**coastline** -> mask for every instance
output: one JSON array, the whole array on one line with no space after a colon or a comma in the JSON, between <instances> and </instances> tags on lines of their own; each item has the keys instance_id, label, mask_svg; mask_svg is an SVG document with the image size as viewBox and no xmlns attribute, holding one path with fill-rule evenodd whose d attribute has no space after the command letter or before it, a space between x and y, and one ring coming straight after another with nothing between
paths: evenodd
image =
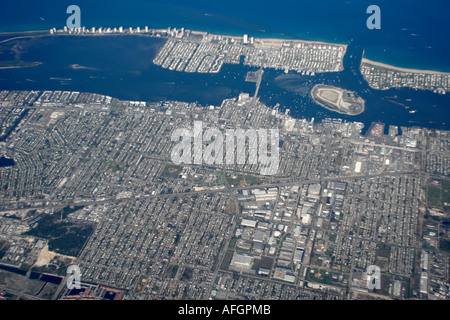
<instances>
[{"instance_id":1,"label":"coastline","mask_svg":"<svg viewBox=\"0 0 450 320\"><path fill-rule=\"evenodd\" d=\"M411 68L403 68L387 64L380 62L374 61L363 57L361 61L361 64L366 64L381 68L389 69L401 72L408 73L420 73L424 74L445 75L450 75L450 73L448 72L444 72L432 70L413 69Z\"/></svg>"},{"instance_id":2,"label":"coastline","mask_svg":"<svg viewBox=\"0 0 450 320\"><path fill-rule=\"evenodd\" d=\"M0 32L0 37L11 35L16 37L0 40L0 44L6 42L22 38L32 38L46 36L97 36L132 35L137 36L144 36L155 37L155 36L142 32L135 32L131 33L126 29L124 27L124 32L120 33L116 32L117 33L72 33L61 33L62 29L57 33L52 34L47 30L36 30L7 32ZM348 44L336 42L328 42L315 40L284 38L285 37L276 38L272 36L268 37L254 37L256 46L282 46L282 42L289 41L295 43L306 43L320 45L334 45L344 47L344 54L347 54ZM381 68L393 70L406 73L416 73L440 75L450 75L450 72L410 68L404 68L368 59L363 56L361 60L361 65L366 64ZM242 36L223 34L211 33L207 31L185 29L198 34L208 34L208 36L223 36L234 39L242 39ZM167 29L159 28L150 28L148 29L154 32L162 32Z\"/></svg>"},{"instance_id":3,"label":"coastline","mask_svg":"<svg viewBox=\"0 0 450 320\"><path fill-rule=\"evenodd\" d=\"M101 32L103 33L94 32L70 33L61 29L57 29L54 34L47 30L34 30L26 31L4 32L0 32L0 37L5 36L13 36L13 38L8 38L0 41L0 43L22 38L30 38L42 36L59 36L63 35L74 36L100 36L127 35L142 36L157 37L148 33L150 32L159 33L164 33L168 28L149 28L147 33L142 30L139 32L129 32L129 27L124 27L122 32ZM255 43L271 46L269 45L281 46L283 42L302 43L321 45L331 45L338 46L348 49L348 43L344 43L333 41L316 40L287 37L275 37L272 35L268 35L268 37L254 36ZM232 33L218 33L214 32L190 29L186 28L185 30L198 35L218 36L225 37L236 40L242 39L244 34L240 35ZM181 29L173 28L177 31ZM250 38L252 34L248 34ZM90 30L88 27L86 30Z\"/></svg>"}]
</instances>

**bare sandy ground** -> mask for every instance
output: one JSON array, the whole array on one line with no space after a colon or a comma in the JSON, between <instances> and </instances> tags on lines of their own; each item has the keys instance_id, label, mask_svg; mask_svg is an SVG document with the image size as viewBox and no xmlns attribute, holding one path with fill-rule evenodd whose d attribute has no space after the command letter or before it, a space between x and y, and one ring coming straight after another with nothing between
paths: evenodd
<instances>
[{"instance_id":1,"label":"bare sandy ground","mask_svg":"<svg viewBox=\"0 0 450 320\"><path fill-rule=\"evenodd\" d=\"M74 260L76 259L73 257L61 255L51 251L49 251L48 244L46 244L41 251L33 267L37 267L48 266L51 261L57 256L67 258Z\"/></svg>"}]
</instances>

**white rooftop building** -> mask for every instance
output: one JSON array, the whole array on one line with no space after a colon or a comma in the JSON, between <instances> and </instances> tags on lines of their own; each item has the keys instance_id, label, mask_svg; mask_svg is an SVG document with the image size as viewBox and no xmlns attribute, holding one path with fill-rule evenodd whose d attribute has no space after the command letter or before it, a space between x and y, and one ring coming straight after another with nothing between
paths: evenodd
<instances>
[{"instance_id":1,"label":"white rooftop building","mask_svg":"<svg viewBox=\"0 0 450 320\"><path fill-rule=\"evenodd\" d=\"M246 219L242 219L241 225L244 226L248 227L252 227L252 228L256 227L257 223L257 221L256 220Z\"/></svg>"}]
</instances>

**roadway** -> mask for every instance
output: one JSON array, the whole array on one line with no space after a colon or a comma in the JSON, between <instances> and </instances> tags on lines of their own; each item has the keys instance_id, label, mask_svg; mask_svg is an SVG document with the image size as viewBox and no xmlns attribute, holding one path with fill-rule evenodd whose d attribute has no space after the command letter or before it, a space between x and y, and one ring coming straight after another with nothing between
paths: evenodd
<instances>
[{"instance_id":1,"label":"roadway","mask_svg":"<svg viewBox=\"0 0 450 320\"><path fill-rule=\"evenodd\" d=\"M383 176L397 176L418 173L418 171L398 171L394 172L386 171L373 174L351 175L346 176L322 177L311 179L307 179L288 181L284 181L276 183L268 183L266 184L232 188L226 185L224 189L216 190L205 190L181 192L165 194L145 195L140 195L132 197L116 199L116 197L112 198L104 198L97 200L96 199L76 200L72 199L55 204L32 205L28 207L20 208L20 210L29 210L47 208L54 208L54 209L66 207L66 206L81 205L85 205L83 206L111 203L117 203L122 201L126 201L142 199L167 198L181 196L215 193L226 193L231 190L236 191L240 190L264 188L290 186L317 183L327 181L341 181L359 179L368 179ZM16 207L21 204L27 204L23 201L21 202L15 202L3 203L1 204L4 209L0 210L0 212L10 212L17 209L6 209L6 205L13 205ZM224 179L226 184L226 179Z\"/></svg>"}]
</instances>

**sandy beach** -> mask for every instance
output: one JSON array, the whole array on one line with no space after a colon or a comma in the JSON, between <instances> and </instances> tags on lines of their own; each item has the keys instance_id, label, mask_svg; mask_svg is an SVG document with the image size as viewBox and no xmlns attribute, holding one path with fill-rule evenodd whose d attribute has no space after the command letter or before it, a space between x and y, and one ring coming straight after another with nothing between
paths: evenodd
<instances>
[{"instance_id":1,"label":"sandy beach","mask_svg":"<svg viewBox=\"0 0 450 320\"><path fill-rule=\"evenodd\" d=\"M434 74L437 75L450 75L450 73L441 72L437 71L427 70L412 69L402 68L382 63L374 61L364 58L363 57L361 62L363 65L363 63L371 65L378 67L390 69L401 72L410 73Z\"/></svg>"}]
</instances>

